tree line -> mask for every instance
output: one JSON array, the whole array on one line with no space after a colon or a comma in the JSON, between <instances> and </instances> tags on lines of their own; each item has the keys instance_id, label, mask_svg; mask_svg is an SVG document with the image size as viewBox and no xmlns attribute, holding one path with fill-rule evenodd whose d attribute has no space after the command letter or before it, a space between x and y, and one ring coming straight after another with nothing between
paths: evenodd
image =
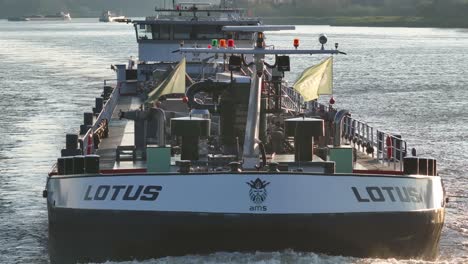
<instances>
[{"instance_id":1,"label":"tree line","mask_svg":"<svg viewBox=\"0 0 468 264\"><path fill-rule=\"evenodd\" d=\"M339 16L412 16L442 19L464 19L468 11L468 0L295 0L285 1L263 0L252 1L244 0L234 0L239 5L250 9L258 16L297 16L310 17ZM0 17L5 18L11 16L20 16L38 14L49 14L64 11L70 12L73 17L86 17L97 16L104 10L112 10L128 16L143 16L152 15L156 4L171 4L173 0L0 0ZM191 2L196 0L181 1L177 0L175 2ZM273 4L276 2L285 2L285 4Z\"/></svg>"},{"instance_id":2,"label":"tree line","mask_svg":"<svg viewBox=\"0 0 468 264\"><path fill-rule=\"evenodd\" d=\"M262 15L277 14L303 16L403 16L436 17L445 17L450 18L457 17L462 18L468 14L468 0L294 0L290 1L282 1L286 4L272 4L267 1L259 1L249 6L255 9L257 13Z\"/></svg>"}]
</instances>

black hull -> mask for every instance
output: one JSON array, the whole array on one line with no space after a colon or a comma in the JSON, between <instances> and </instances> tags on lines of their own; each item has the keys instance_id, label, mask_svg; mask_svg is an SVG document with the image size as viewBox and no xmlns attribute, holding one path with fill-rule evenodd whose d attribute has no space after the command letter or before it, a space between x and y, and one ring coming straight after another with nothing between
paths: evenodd
<instances>
[{"instance_id":1,"label":"black hull","mask_svg":"<svg viewBox=\"0 0 468 264\"><path fill-rule=\"evenodd\" d=\"M437 256L439 240L444 218L444 209L418 212L322 214L298 215L235 215L149 212L141 211L114 211L53 209L49 208L49 249L52 263L69 263L94 261L143 259L192 254L207 254L220 251L234 252L279 251L287 249L303 252L311 252L358 257L405 258L421 258L431 260Z\"/></svg>"}]
</instances>

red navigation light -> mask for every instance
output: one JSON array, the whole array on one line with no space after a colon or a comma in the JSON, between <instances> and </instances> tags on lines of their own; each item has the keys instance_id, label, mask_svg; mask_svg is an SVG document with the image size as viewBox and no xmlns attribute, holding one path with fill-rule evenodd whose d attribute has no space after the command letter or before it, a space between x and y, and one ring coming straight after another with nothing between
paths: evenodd
<instances>
[{"instance_id":1,"label":"red navigation light","mask_svg":"<svg viewBox=\"0 0 468 264\"><path fill-rule=\"evenodd\" d=\"M229 48L234 48L235 47L235 43L234 39L229 39L228 38L227 45Z\"/></svg>"},{"instance_id":2,"label":"red navigation light","mask_svg":"<svg viewBox=\"0 0 468 264\"><path fill-rule=\"evenodd\" d=\"M300 41L298 38L295 38L293 42L294 47L297 49L299 47Z\"/></svg>"},{"instance_id":3,"label":"red navigation light","mask_svg":"<svg viewBox=\"0 0 468 264\"><path fill-rule=\"evenodd\" d=\"M220 39L219 44L220 47L225 48L227 47L226 39Z\"/></svg>"},{"instance_id":4,"label":"red navigation light","mask_svg":"<svg viewBox=\"0 0 468 264\"><path fill-rule=\"evenodd\" d=\"M182 100L183 102L183 103L187 104L189 100L190 99L186 96L184 96Z\"/></svg>"},{"instance_id":5,"label":"red navigation light","mask_svg":"<svg viewBox=\"0 0 468 264\"><path fill-rule=\"evenodd\" d=\"M212 45L210 44L208 44L207 48L210 49L212 49Z\"/></svg>"},{"instance_id":6,"label":"red navigation light","mask_svg":"<svg viewBox=\"0 0 468 264\"><path fill-rule=\"evenodd\" d=\"M330 106L331 105L335 104L335 100L332 96L329 101Z\"/></svg>"}]
</instances>

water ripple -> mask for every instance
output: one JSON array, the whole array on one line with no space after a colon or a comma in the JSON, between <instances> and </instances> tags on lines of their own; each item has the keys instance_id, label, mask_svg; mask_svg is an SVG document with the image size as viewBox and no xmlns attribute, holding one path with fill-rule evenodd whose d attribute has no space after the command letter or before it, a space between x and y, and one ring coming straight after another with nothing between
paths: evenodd
<instances>
[{"instance_id":1,"label":"water ripple","mask_svg":"<svg viewBox=\"0 0 468 264\"><path fill-rule=\"evenodd\" d=\"M47 173L64 143L66 133L76 131L82 120L82 113L91 109L95 97L99 95L103 79L115 78L108 65L123 62L137 51L131 26L102 24L87 19L66 23L10 23L0 20L0 107L3 111L0 120L0 242L0 263L47 263L47 207L41 195ZM465 112L468 106L466 63L468 59L468 31L454 29L353 28L310 26L299 26L297 30L284 33L270 33L270 40L278 47L289 48L294 37L300 36L304 47L317 47L317 35L325 31L331 39L350 55L335 57L335 96L338 108L350 109L355 117L368 121L378 128L401 134L420 153L438 158L439 174L444 178L447 191L452 197L447 209L446 222L442 237L440 263L468 263L468 198L467 162L468 158L468 116ZM269 253L218 253L206 256L169 257L156 260L123 262L124 263L322 263L431 263L418 260L362 259L286 251ZM320 61L323 57L293 56L292 71L286 75L292 82L304 68Z\"/></svg>"}]
</instances>

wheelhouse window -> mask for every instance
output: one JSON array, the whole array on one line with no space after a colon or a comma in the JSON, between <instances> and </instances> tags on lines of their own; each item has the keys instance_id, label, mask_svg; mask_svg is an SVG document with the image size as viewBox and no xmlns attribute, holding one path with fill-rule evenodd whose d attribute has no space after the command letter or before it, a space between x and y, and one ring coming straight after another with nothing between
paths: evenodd
<instances>
[{"instance_id":1,"label":"wheelhouse window","mask_svg":"<svg viewBox=\"0 0 468 264\"><path fill-rule=\"evenodd\" d=\"M194 32L195 30L197 39L202 40L208 39L208 40L212 39L216 39L223 38L224 35L222 30L222 26L204 25L199 25L194 27Z\"/></svg>"},{"instance_id":2,"label":"wheelhouse window","mask_svg":"<svg viewBox=\"0 0 468 264\"><path fill-rule=\"evenodd\" d=\"M238 32L237 35L237 39L240 40L252 40L253 38L253 34L250 32Z\"/></svg>"},{"instance_id":3,"label":"wheelhouse window","mask_svg":"<svg viewBox=\"0 0 468 264\"><path fill-rule=\"evenodd\" d=\"M137 24L136 27L138 40L189 40L196 41L200 40L223 39L248 40L252 40L252 32L226 32L222 31L223 25L197 24L179 24L175 25L167 24Z\"/></svg>"},{"instance_id":4,"label":"wheelhouse window","mask_svg":"<svg viewBox=\"0 0 468 264\"><path fill-rule=\"evenodd\" d=\"M173 30L173 36L174 40L188 40L193 39L194 35L193 29L192 25L174 25Z\"/></svg>"},{"instance_id":5,"label":"wheelhouse window","mask_svg":"<svg viewBox=\"0 0 468 264\"><path fill-rule=\"evenodd\" d=\"M153 39L158 40L170 40L170 25L166 25L162 24L160 25L153 25Z\"/></svg>"},{"instance_id":6,"label":"wheelhouse window","mask_svg":"<svg viewBox=\"0 0 468 264\"><path fill-rule=\"evenodd\" d=\"M152 29L152 25L140 24L138 25L137 26L137 34L138 40L149 40L153 39Z\"/></svg>"}]
</instances>

